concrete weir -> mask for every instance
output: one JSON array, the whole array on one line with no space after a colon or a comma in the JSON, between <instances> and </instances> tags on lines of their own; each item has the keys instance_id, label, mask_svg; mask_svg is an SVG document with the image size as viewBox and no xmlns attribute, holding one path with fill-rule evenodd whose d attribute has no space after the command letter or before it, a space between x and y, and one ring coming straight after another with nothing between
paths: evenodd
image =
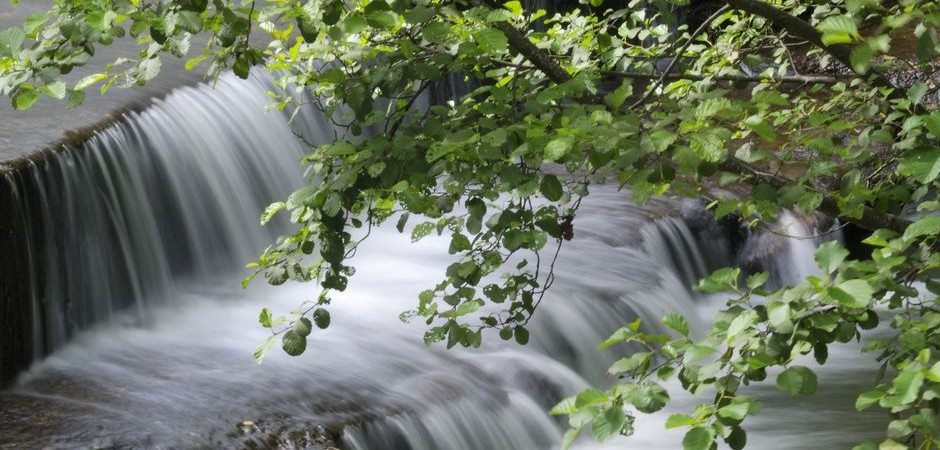
<instances>
[{"instance_id":1,"label":"concrete weir","mask_svg":"<svg viewBox=\"0 0 940 450\"><path fill-rule=\"evenodd\" d=\"M298 162L305 149L294 132L310 136L329 136L324 123L300 113L291 124L281 111L266 112L273 86L269 76L254 76L246 81L226 73L213 85L182 86L163 97L122 108L93 126L66 133L64 138L39 152L0 163L0 386L7 386L31 364L65 345L79 332L97 324L139 324L148 322L151 310L177 298L177 289L193 281L226 274L239 274L277 234L277 226L262 230L256 223L265 205L285 198L303 182Z\"/></svg>"},{"instance_id":2,"label":"concrete weir","mask_svg":"<svg viewBox=\"0 0 940 450\"><path fill-rule=\"evenodd\" d=\"M25 368L32 359L34 351L30 342L25 341L22 337L31 334L32 304L27 300L30 296L29 241L26 228L29 219L23 213L17 189L17 174L8 171L0 180L0 240L0 307L0 387L9 384L17 373Z\"/></svg>"},{"instance_id":3,"label":"concrete weir","mask_svg":"<svg viewBox=\"0 0 940 450\"><path fill-rule=\"evenodd\" d=\"M43 285L45 274L41 265L34 260L36 256L44 254L45 239L34 231L45 228L41 207L37 200L40 193L34 191L34 184L27 182L27 178L31 177L30 168L47 164L69 149L81 149L83 143L95 134L122 121L128 113L140 111L146 108L146 103L138 103L109 114L97 124L76 130L67 131L62 139L39 151L0 162L0 388L7 386L15 380L16 375L27 368L31 362L46 354L49 350L44 344L24 337L39 333L37 319L42 316L42 306L46 302L39 287Z\"/></svg>"}]
</instances>

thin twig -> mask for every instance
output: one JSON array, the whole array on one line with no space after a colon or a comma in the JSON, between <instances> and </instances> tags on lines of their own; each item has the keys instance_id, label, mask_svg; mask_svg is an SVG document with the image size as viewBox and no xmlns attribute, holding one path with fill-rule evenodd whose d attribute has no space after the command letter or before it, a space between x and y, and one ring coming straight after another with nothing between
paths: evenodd
<instances>
[{"instance_id":1,"label":"thin twig","mask_svg":"<svg viewBox=\"0 0 940 450\"><path fill-rule=\"evenodd\" d=\"M663 84L666 76L670 73L684 53L700 34L704 32L710 25L712 21L730 9L729 5L724 5L718 10L706 19L695 31L684 44L680 50L675 55L658 80L647 91L644 96L629 106L629 109L633 109L641 105L648 100L653 93Z\"/></svg>"}]
</instances>

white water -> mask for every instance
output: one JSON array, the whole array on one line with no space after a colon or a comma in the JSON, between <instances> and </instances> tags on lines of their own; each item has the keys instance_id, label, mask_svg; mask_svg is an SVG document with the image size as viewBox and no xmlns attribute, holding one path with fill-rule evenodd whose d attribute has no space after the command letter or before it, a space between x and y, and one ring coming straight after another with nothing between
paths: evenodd
<instances>
[{"instance_id":1,"label":"white water","mask_svg":"<svg viewBox=\"0 0 940 450\"><path fill-rule=\"evenodd\" d=\"M598 185L579 211L574 238L562 251L555 285L538 313L529 347L504 343L491 334L482 350L424 348L421 323L401 324L397 314L415 305L418 291L437 283L449 261L445 242L432 238L415 246L389 228L377 229L354 261L358 271L349 289L331 305L333 326L315 334L305 355L294 359L274 350L262 366L254 363L250 351L266 334L256 323L259 309L267 306L284 313L318 294L314 285L290 284L275 288L256 284L246 291L239 289L240 265L252 259L272 237L255 225L263 204L282 198L302 181L296 162L302 150L280 113L263 114L265 83L223 77L216 90L186 88L48 165L33 169L28 187L38 194L44 225L29 237L46 249L34 261L45 282L33 300L37 346L58 350L28 371L16 386L0 395L0 448L138 447L149 448L301 448L312 443L311 431L322 425L350 449L526 450L556 448L564 425L544 413L556 401L593 383L606 384L605 369L617 355L594 349L610 332L639 315L652 325L668 312L684 312L699 329L721 302L718 298L694 297L685 286L732 255L715 255L728 249L711 230L690 230L684 221L671 219L647 225L649 213L629 204L628 194ZM876 429L867 422L819 424L819 416L835 417L851 410L853 398L843 391L865 385L864 360L852 357L857 349L832 350L833 364L821 375L824 395L807 400L784 397L771 386L758 392L767 403L767 414L744 425L752 434L752 449L844 448ZM667 412L639 419L637 436L603 445L584 440L579 448L678 449L682 434L662 431ZM303 133L322 136L328 129L314 117L306 117ZM677 385L669 386L678 399L670 411L689 411L694 399L682 398ZM779 264L810 265L811 260L779 260ZM243 431L235 426L246 419L258 424Z\"/></svg>"}]
</instances>

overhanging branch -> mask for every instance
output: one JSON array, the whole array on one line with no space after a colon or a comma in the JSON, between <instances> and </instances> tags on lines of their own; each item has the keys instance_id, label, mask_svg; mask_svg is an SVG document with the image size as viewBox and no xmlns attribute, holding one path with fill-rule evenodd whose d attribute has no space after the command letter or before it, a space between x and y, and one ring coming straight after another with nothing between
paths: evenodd
<instances>
[{"instance_id":1,"label":"overhanging branch","mask_svg":"<svg viewBox=\"0 0 940 450\"><path fill-rule=\"evenodd\" d=\"M845 81L847 78L835 76L818 74L809 74L778 76L774 75L766 76L759 75L753 76L741 74L713 74L705 75L699 74L626 71L601 70L597 72L605 77L614 78L652 80L657 80L661 78L665 80L681 80L700 81L704 80L738 82L751 82L755 83L766 82L772 83L805 84L817 83L822 84L833 84ZM499 59L492 58L488 61L497 66L514 68L522 70L540 70L533 65L516 63ZM420 46L424 50L439 52L439 50L430 47Z\"/></svg>"},{"instance_id":2,"label":"overhanging branch","mask_svg":"<svg viewBox=\"0 0 940 450\"><path fill-rule=\"evenodd\" d=\"M790 14L762 0L725 0L726 4L736 9L765 18L778 30L782 30L798 38L805 40L826 52L848 68L860 76L865 75L855 71L850 59L852 46L845 44L827 45L823 43L823 34L811 24L804 20ZM879 86L893 89L889 98L904 98L906 94L880 72L874 72L871 76L874 83Z\"/></svg>"},{"instance_id":3,"label":"overhanging branch","mask_svg":"<svg viewBox=\"0 0 940 450\"><path fill-rule=\"evenodd\" d=\"M838 217L865 229L873 231L877 229L884 228L900 233L904 232L910 222L900 217L890 214L882 214L867 206L862 206L862 215L856 218L844 216L835 199L825 195L818 210L832 217ZM793 181L779 175L765 173L736 158L731 157L720 165L721 170L737 174L753 176L777 189L786 186L793 185Z\"/></svg>"},{"instance_id":4,"label":"overhanging branch","mask_svg":"<svg viewBox=\"0 0 940 450\"><path fill-rule=\"evenodd\" d=\"M557 84L562 84L572 80L572 78L568 72L545 52L534 45L525 34L510 23L506 22L497 22L493 26L503 32L506 36L510 47L522 55L536 68L543 73L551 80ZM592 94L587 94L584 99L587 103L602 104L602 100L599 96Z\"/></svg>"},{"instance_id":5,"label":"overhanging branch","mask_svg":"<svg viewBox=\"0 0 940 450\"><path fill-rule=\"evenodd\" d=\"M759 0L726 0L728 5L766 18L776 25L799 37L819 46L850 67L848 63L849 47L844 45L828 46L823 45L821 33L808 23L802 20ZM536 68L545 74L553 82L561 84L572 80L571 75L545 52L534 45L523 32L506 22L499 22L493 25L505 34L510 47L522 55ZM888 214L880 214L868 207L863 207L862 216L858 218L845 217L835 200L830 197L824 197L819 210L833 217L840 217L863 228L871 230L886 228L902 233L910 223L899 217ZM754 175L758 171L742 161L735 158L730 158L721 165L722 170L743 175ZM761 175L765 181L776 188L792 185L793 181L782 177ZM875 75L886 83L893 87L887 79L880 75ZM593 101L600 100L594 97Z\"/></svg>"}]
</instances>

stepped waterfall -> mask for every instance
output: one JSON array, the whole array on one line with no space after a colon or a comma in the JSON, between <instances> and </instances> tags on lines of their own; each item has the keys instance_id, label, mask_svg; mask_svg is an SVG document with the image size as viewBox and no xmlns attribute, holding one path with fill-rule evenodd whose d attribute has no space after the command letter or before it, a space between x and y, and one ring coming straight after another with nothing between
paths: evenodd
<instances>
[{"instance_id":1,"label":"stepped waterfall","mask_svg":"<svg viewBox=\"0 0 940 450\"><path fill-rule=\"evenodd\" d=\"M320 143L331 139L332 128L311 109L302 111L292 122L281 111L268 111L270 82L257 76L245 81L224 74L215 85L183 88L77 143L17 170L0 171L0 243L10 256L0 263L0 358L4 366L21 368L10 388L0 392L0 448L338 448L360 450L516 450L557 448L565 424L545 413L555 402L586 387L612 382L605 374L617 351L595 349L611 332L637 317L654 326L665 313L680 312L700 331L723 302L723 296L695 294L689 285L714 269L739 262L730 236L708 218L701 205L661 200L640 208L615 186L597 185L579 210L573 242L565 245L555 269L557 280L536 315L531 344L521 347L488 335L481 350L447 350L422 345L422 324L401 324L397 314L414 306L419 291L438 282L448 262L446 241L431 238L414 245L390 226L376 229L353 261L358 273L331 307L333 326L313 336L306 354L293 358L275 350L258 366L250 353L267 332L256 323L263 306L285 313L317 295L317 286L298 284L270 287L258 281L243 291L244 264L254 259L285 224L260 228L257 217L266 204L283 199L304 181L298 161L305 150L295 132ZM851 391L872 378L855 346L833 347L829 364L820 370L820 395L793 400L770 385L752 387L754 394L775 408L745 423L753 449L834 449L879 433L878 417L854 414ZM674 402L663 412L638 418L636 435L601 445L586 439L575 444L582 449L680 449L681 431L662 429L666 417L707 399L684 397L678 384L669 386ZM813 270L812 241L778 238L762 263L775 267L777 282L791 282ZM760 250L766 235L745 235L743 247ZM805 237L813 233L800 218L786 216ZM821 430L812 417L828 416L833 424Z\"/></svg>"}]
</instances>

